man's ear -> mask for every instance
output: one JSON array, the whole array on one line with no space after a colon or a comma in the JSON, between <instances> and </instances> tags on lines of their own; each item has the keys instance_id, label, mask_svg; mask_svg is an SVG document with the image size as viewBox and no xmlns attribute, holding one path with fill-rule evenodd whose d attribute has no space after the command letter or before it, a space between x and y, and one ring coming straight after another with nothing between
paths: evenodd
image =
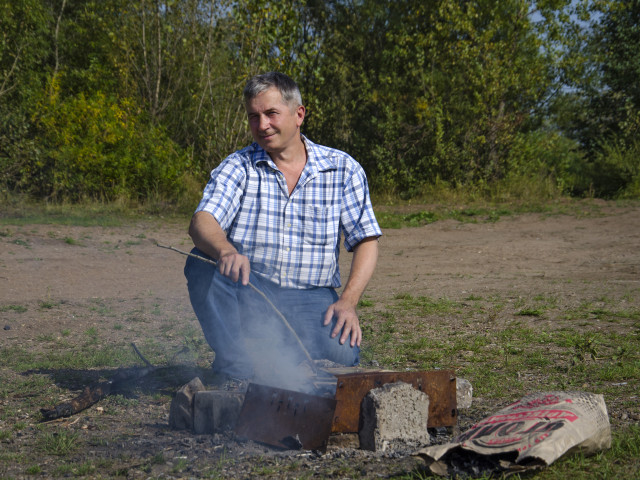
<instances>
[{"instance_id":1,"label":"man's ear","mask_svg":"<svg viewBox=\"0 0 640 480\"><path fill-rule=\"evenodd\" d=\"M301 105L299 106L298 106L296 110L297 122L296 121L298 128L302 125L306 112L305 106Z\"/></svg>"}]
</instances>

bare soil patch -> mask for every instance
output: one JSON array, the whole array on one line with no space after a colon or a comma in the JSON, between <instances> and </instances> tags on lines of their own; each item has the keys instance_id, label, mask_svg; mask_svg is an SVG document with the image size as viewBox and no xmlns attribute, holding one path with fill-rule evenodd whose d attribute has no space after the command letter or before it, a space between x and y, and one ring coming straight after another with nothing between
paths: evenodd
<instances>
[{"instance_id":1,"label":"bare soil patch","mask_svg":"<svg viewBox=\"0 0 640 480\"><path fill-rule=\"evenodd\" d=\"M58 362L64 352L70 352L69 369L12 370L8 359L0 361L2 382L15 389L0 396L0 431L12 432L1 439L0 477L25 477L29 473L51 476L202 477L247 478L251 477L294 478L317 476L338 478L391 476L409 472L421 463L403 451L389 455L371 454L351 449L335 449L322 456L311 452L280 452L252 442L239 443L224 435L195 435L168 429L169 403L174 390L197 374L207 377L206 365L212 360L190 306L182 270L185 257L156 247L152 239L188 251L192 245L186 233L187 221L152 219L113 228L36 225L0 227L0 330L0 346L4 352L41 364L49 357ZM374 305L367 315L369 321L402 294L463 302L470 298L497 296L515 301L538 295L554 296L564 310L604 298L616 299L621 308L636 309L640 306L640 207L603 205L582 215L525 214L505 217L496 222L462 223L451 219L416 228L385 230L380 242L380 262L365 297ZM166 373L144 381L73 418L47 424L38 423L38 410L72 398L88 383L111 377L117 368L141 364L127 348L134 341L151 361L164 363ZM638 421L638 408L632 406L633 398L606 398L614 425ZM477 398L475 406L461 417L462 428L498 406L516 400L505 393L501 400ZM85 357L111 351L121 353L102 362L110 368L78 368L72 354ZM64 455L52 453L47 443L65 435L74 439L74 447ZM552 315L520 318L537 328L571 322ZM585 328L609 328L629 332L629 325L623 322L598 326L597 322ZM455 315L445 318L451 329L465 328L465 323ZM342 253L343 278L348 272L350 255ZM480 315L476 322L503 322L509 318L485 318ZM533 384L540 385L541 371Z\"/></svg>"}]
</instances>

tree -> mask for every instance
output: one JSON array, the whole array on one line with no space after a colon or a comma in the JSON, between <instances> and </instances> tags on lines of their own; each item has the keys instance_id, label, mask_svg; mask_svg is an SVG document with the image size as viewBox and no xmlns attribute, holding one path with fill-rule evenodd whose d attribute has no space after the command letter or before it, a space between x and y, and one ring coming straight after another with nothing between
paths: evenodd
<instances>
[{"instance_id":1,"label":"tree","mask_svg":"<svg viewBox=\"0 0 640 480\"><path fill-rule=\"evenodd\" d=\"M640 52L637 47L640 41L640 2L635 0L592 2L590 6L592 16L587 29L590 35L583 44L580 53L585 60L585 66L573 83L573 89L565 93L558 106L556 114L559 124L567 134L578 140L584 148L586 161L578 167L580 180L577 184L574 193L591 193L599 196L636 195L640 192L640 143L637 139L640 132Z\"/></svg>"},{"instance_id":2,"label":"tree","mask_svg":"<svg viewBox=\"0 0 640 480\"><path fill-rule=\"evenodd\" d=\"M324 106L320 114L312 117L309 128L313 133L353 152L371 173L372 183L379 188L396 189L410 195L437 178L454 184L497 181L509 171L508 154L516 133L529 127L530 115L547 99L554 80L553 66L543 48L545 44L532 20L529 1L515 0L502 2L445 0L437 2L425 2L414 0L327 2L325 27L320 77L324 79L323 88L317 93L317 103Z\"/></svg>"},{"instance_id":3,"label":"tree","mask_svg":"<svg viewBox=\"0 0 640 480\"><path fill-rule=\"evenodd\" d=\"M0 192L6 189L11 190L30 181L26 168L40 154L30 118L31 112L29 107L35 94L42 84L44 73L40 67L48 55L46 38L49 18L49 9L38 0L0 0Z\"/></svg>"}]
</instances>

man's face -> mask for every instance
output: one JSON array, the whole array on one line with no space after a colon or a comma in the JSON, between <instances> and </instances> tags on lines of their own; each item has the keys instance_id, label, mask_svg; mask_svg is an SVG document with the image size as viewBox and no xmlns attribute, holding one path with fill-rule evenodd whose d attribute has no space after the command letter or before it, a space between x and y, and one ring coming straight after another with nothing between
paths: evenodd
<instances>
[{"instance_id":1,"label":"man's face","mask_svg":"<svg viewBox=\"0 0 640 480\"><path fill-rule=\"evenodd\" d=\"M303 121L306 109L302 106L293 107L283 101L282 96L277 88L271 87L247 102L246 107L250 129L254 140L268 153L279 153L296 144L299 140L300 133L299 129Z\"/></svg>"}]
</instances>

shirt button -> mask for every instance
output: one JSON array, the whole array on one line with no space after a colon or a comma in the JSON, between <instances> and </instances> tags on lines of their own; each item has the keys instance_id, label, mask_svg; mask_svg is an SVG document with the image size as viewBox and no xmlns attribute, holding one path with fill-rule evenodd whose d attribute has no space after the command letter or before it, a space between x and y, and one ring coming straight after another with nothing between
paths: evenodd
<instances>
[{"instance_id":1,"label":"shirt button","mask_svg":"<svg viewBox=\"0 0 640 480\"><path fill-rule=\"evenodd\" d=\"M289 228L291 228L291 223L288 223L287 226Z\"/></svg>"},{"instance_id":2,"label":"shirt button","mask_svg":"<svg viewBox=\"0 0 640 480\"><path fill-rule=\"evenodd\" d=\"M287 246L285 250L288 252L290 251L290 248L288 247Z\"/></svg>"},{"instance_id":3,"label":"shirt button","mask_svg":"<svg viewBox=\"0 0 640 480\"><path fill-rule=\"evenodd\" d=\"M286 272L282 274L283 278L286 278L287 276Z\"/></svg>"}]
</instances>

